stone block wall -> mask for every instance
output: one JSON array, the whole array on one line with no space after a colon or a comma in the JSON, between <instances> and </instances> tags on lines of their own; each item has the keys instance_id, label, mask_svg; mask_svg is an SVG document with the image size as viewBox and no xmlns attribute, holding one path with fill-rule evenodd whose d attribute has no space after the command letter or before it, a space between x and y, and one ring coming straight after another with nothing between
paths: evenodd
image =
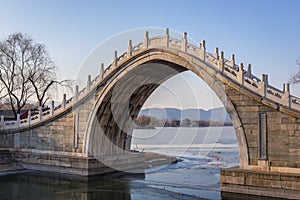
<instances>
[{"instance_id":1,"label":"stone block wall","mask_svg":"<svg viewBox=\"0 0 300 200\"><path fill-rule=\"evenodd\" d=\"M249 157L249 165L258 165L260 160L259 155L259 133L259 113L264 113L266 116L266 137L267 139L266 150L268 165L272 167L283 167L300 168L300 137L299 139L300 131L300 119L295 116L282 112L277 104L270 102L264 102L264 100L254 96L248 95L227 86L226 88L226 92L230 100L234 106L242 123L246 135Z\"/></svg>"}]
</instances>

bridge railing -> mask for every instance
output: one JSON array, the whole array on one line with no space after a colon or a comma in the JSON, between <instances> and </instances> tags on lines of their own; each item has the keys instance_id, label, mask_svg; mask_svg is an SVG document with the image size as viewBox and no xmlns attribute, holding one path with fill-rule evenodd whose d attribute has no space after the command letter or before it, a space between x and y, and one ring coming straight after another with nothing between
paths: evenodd
<instances>
[{"instance_id":1,"label":"bridge railing","mask_svg":"<svg viewBox=\"0 0 300 200\"><path fill-rule=\"evenodd\" d=\"M187 34L183 33L182 39L172 38L169 35L169 29L166 29L165 36L158 36L150 38L148 32L145 32L144 41L134 46L133 47L130 39L128 43L128 51L118 56L116 50L114 53L114 59L105 69L103 63L101 63L100 72L93 80L89 75L86 87L85 87L80 90L78 86L75 87L75 95L67 100L66 98L66 94L63 95L63 99L61 104L55 107L53 100L49 109L44 111L41 107L38 111L29 111L27 119L21 119L19 114L17 121L4 121L4 117L1 115L0 129L10 129L33 125L47 119L72 107L77 102L86 96L92 90L96 87L116 68L133 56L147 49L154 48L164 48L181 52L183 52L196 58L215 70L220 74L233 81L252 92L257 94L276 103L283 105L295 110L300 110L300 98L290 95L289 84L284 84L284 89L280 90L268 84L268 76L264 74L259 78L251 73L251 65L249 65L247 70L245 70L243 64L237 65L235 62L235 57L233 54L230 60L226 59L223 52L219 52L219 48L216 48L214 53L210 53L206 52L206 43L203 39L199 46L188 43Z\"/></svg>"}]
</instances>

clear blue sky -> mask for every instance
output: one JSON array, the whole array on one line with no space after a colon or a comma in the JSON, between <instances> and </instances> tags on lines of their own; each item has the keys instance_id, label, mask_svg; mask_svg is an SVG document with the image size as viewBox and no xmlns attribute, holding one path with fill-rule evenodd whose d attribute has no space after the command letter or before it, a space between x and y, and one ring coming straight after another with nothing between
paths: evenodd
<instances>
[{"instance_id":1,"label":"clear blue sky","mask_svg":"<svg viewBox=\"0 0 300 200\"><path fill-rule=\"evenodd\" d=\"M93 1L65 0L61 1L49 0L40 1L36 0L17 1L13 0L0 0L0 36L1 40L12 33L21 31L28 34L37 41L45 44L51 56L60 69L61 77L66 78L76 78L80 70L80 66L92 50L100 43L111 36L127 30L143 27L165 27L182 32L187 31L188 35L198 42L204 39L207 41L208 50L212 52L216 46L225 52L225 56L229 57L231 53L235 53L238 62L251 63L253 67L252 72L258 76L262 73L268 73L271 84L277 87L282 87L282 83L286 82L290 75L298 70L296 60L300 58L300 17L299 13L300 1L296 0L254 0L250 1L232 0L211 0L169 1L165 0L143 1L139 0L117 1ZM295 86L291 89L295 94L300 95L300 86Z\"/></svg>"}]
</instances>

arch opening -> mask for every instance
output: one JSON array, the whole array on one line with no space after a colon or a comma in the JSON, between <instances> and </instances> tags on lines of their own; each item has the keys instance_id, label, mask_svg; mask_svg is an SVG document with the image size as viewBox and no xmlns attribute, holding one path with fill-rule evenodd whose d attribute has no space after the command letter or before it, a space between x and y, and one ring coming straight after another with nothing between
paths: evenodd
<instances>
[{"instance_id":1,"label":"arch opening","mask_svg":"<svg viewBox=\"0 0 300 200\"><path fill-rule=\"evenodd\" d=\"M237 138L240 156L240 166L248 165L248 158L247 145L242 126L234 107L228 99L222 82L209 73L205 69L205 64L197 65L182 61L182 57L177 58L172 55L173 59L166 59L159 56L154 59L144 58L141 60L135 59L140 62L134 64L130 63L118 70L118 71L112 79L114 83L107 86L96 104L94 113L91 114L90 120L92 123L90 130L88 133L89 140L88 145L88 150L89 154L95 157L122 154L130 151L133 130L136 125L135 121L142 107L151 94L165 81L179 73L190 70L203 80L215 93L222 102L232 121ZM179 62L173 62L177 60Z\"/></svg>"}]
</instances>

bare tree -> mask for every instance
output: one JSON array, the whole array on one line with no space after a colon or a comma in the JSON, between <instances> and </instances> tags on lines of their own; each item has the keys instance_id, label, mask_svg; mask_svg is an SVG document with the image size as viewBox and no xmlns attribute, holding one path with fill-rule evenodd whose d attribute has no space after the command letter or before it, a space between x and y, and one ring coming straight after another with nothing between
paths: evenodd
<instances>
[{"instance_id":1,"label":"bare tree","mask_svg":"<svg viewBox=\"0 0 300 200\"><path fill-rule=\"evenodd\" d=\"M21 110L28 100L34 93L28 79L28 67L32 59L30 52L32 48L32 39L19 33L10 35L6 40L0 42L0 81L4 86L7 93L8 98L10 99L11 107L13 111L16 119L17 115Z\"/></svg>"},{"instance_id":2,"label":"bare tree","mask_svg":"<svg viewBox=\"0 0 300 200\"><path fill-rule=\"evenodd\" d=\"M10 100L12 110L13 110L16 118L17 115L26 104L29 98L35 98L37 101L39 106L44 106L48 99L50 94L49 92L51 88L58 84L63 86L70 82L68 81L57 81L56 67L49 56L44 46L44 45L34 42L29 36L21 33L14 33L16 34L9 35L7 39L0 42L0 83L3 85L7 95Z\"/></svg>"},{"instance_id":3,"label":"bare tree","mask_svg":"<svg viewBox=\"0 0 300 200\"><path fill-rule=\"evenodd\" d=\"M2 83L1 81L0 84L0 100L1 100L7 96L7 92L5 91L5 87Z\"/></svg>"},{"instance_id":4,"label":"bare tree","mask_svg":"<svg viewBox=\"0 0 300 200\"><path fill-rule=\"evenodd\" d=\"M31 66L30 67L29 74L29 78L28 76L30 82L33 87L38 104L38 106L40 106L44 107L46 102L48 101L51 95L50 89L53 88L57 88L57 86L69 87L70 89L72 82L71 80L65 80L59 81L57 77L56 71L57 69L54 63L50 58L45 48L42 44L35 44L33 49L32 50L32 56L33 62Z\"/></svg>"},{"instance_id":5,"label":"bare tree","mask_svg":"<svg viewBox=\"0 0 300 200\"><path fill-rule=\"evenodd\" d=\"M288 82L292 84L296 84L300 83L300 60L297 60L297 64L299 65L299 69L298 72L293 75L289 78Z\"/></svg>"}]
</instances>

